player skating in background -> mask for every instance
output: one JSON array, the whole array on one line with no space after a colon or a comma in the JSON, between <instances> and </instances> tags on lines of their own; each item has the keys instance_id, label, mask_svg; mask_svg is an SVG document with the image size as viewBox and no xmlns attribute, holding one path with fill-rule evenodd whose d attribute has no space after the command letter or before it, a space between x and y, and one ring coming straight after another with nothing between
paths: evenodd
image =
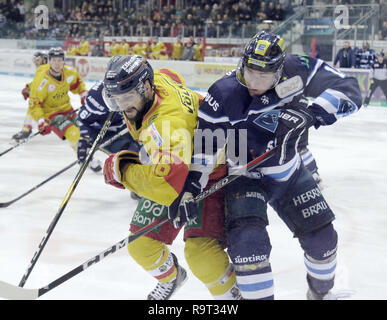
<instances>
[{"instance_id":1,"label":"player skating in background","mask_svg":"<svg viewBox=\"0 0 387 320\"><path fill-rule=\"evenodd\" d=\"M91 147L94 141L98 135L106 120L110 111L104 101L102 95L103 85L102 81L99 81L90 88L83 105L78 112L78 124L80 131L80 137L77 148L77 156L80 163L84 162ZM122 113L118 113L113 119L104 136L100 144L102 144L117 135L121 131L126 129L126 124L124 119ZM110 144L103 149L110 153L115 153L122 150L128 150L132 143L136 144L129 132L126 132L125 134L116 139ZM99 159L93 158L90 162L89 167L95 172L101 171L102 169ZM131 193L131 198L138 200L139 198L135 193Z\"/></svg>"},{"instance_id":2,"label":"player skating in background","mask_svg":"<svg viewBox=\"0 0 387 320\"><path fill-rule=\"evenodd\" d=\"M80 95L82 105L87 94L86 86L78 72L71 66L64 65L64 51L59 48L51 48L48 53L48 64L41 67L41 69L35 76L32 83L30 96L28 113L31 115L32 119L38 123L38 129L42 135L48 134L52 131L62 139L67 139L71 146L76 149L80 134L79 130L76 124L76 114L70 102L69 92Z\"/></svg>"},{"instance_id":3,"label":"player skating in background","mask_svg":"<svg viewBox=\"0 0 387 320\"><path fill-rule=\"evenodd\" d=\"M214 148L194 155L195 168L200 175L199 180L191 173L186 184L194 186L201 183L204 189L207 173L215 161L209 162L210 157L216 158L218 150L227 146L229 156L235 151L231 145L231 132L242 136L241 142L235 138L235 149L249 161L275 146L279 148L275 156L256 169L226 186L226 232L229 243L228 252L235 269L239 289L244 299L274 299L274 284L270 261L271 244L266 228L268 224L267 205L270 204L298 240L303 250L309 288L307 294L307 299L334 299L338 297L331 293L334 283L337 252L337 234L332 223L334 216L311 174L302 163L298 149L299 138L311 126L331 125L341 118L356 112L361 107L361 93L356 79L344 75L321 60L303 56L285 54L283 39L270 33L262 32L252 38L246 46L237 68L212 85L198 112L198 130L205 130L210 137L218 137L223 130L224 140L214 139ZM183 221L195 216L195 207L186 203L186 207L181 207L179 219ZM244 164L232 160L229 170ZM306 97L316 98L308 108ZM200 190L192 192L195 197Z\"/></svg>"},{"instance_id":4,"label":"player skating in background","mask_svg":"<svg viewBox=\"0 0 387 320\"><path fill-rule=\"evenodd\" d=\"M30 136L32 131L33 121L30 114L27 111L27 113L24 120L23 126L21 131L12 136L12 140L13 139L17 142L26 139ZM33 61L37 69L36 73L40 70L40 66L47 64L47 60L48 60L47 54L41 51L39 51L33 54ZM31 87L32 82L28 83L22 90L22 94L25 100L27 100L28 99L30 95Z\"/></svg>"},{"instance_id":5,"label":"player skating in background","mask_svg":"<svg viewBox=\"0 0 387 320\"><path fill-rule=\"evenodd\" d=\"M169 69L153 70L148 62L140 56L116 56L109 62L104 81L104 95L107 105L113 110L123 111L129 130L134 139L142 144L141 156L135 152L119 152L106 159L104 168L105 182L119 188L126 188L142 196L131 222L130 231L135 231L168 213L167 206L180 201L180 194L183 189L185 179L189 171L193 147L193 135L196 127L199 102L202 97L185 87L184 81L180 75ZM200 219L185 227L185 257L193 273L207 286L214 298L231 299L238 297L238 290L235 286L235 276L229 266L229 259L220 242L224 241L223 218L224 205L214 199L220 195L213 195L205 200L200 210ZM128 249L132 258L159 282L149 295L148 300L167 300L186 280L186 272L179 264L175 255L171 253L167 245L172 243L181 229L175 229L170 223L164 223L159 229L144 236L129 244Z\"/></svg>"}]
</instances>

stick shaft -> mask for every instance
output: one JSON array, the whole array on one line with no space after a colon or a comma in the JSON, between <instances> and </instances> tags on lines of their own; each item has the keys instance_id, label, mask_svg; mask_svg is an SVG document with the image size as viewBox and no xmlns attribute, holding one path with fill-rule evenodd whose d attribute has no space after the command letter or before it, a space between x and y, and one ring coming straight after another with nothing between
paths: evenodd
<instances>
[{"instance_id":1,"label":"stick shaft","mask_svg":"<svg viewBox=\"0 0 387 320\"><path fill-rule=\"evenodd\" d=\"M45 235L41 241L38 248L33 257L28 267L19 284L19 286L23 287L32 271L49 238L66 207L72 195L88 165L91 160L93 155L101 142L103 137L105 134L107 129L110 125L116 112L111 112L109 115L96 139L89 153L81 167L78 172L65 197L61 204L57 213L51 223Z\"/></svg>"}]
</instances>

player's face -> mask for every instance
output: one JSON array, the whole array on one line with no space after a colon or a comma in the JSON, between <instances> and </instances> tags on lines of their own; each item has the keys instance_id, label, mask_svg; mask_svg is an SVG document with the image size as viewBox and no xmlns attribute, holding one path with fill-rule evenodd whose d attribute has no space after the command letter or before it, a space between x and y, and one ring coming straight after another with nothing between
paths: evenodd
<instances>
[{"instance_id":1,"label":"player's face","mask_svg":"<svg viewBox=\"0 0 387 320\"><path fill-rule=\"evenodd\" d=\"M125 113L126 117L130 120L135 120L144 108L144 103L143 98L136 90L132 90L128 92L123 94L117 95L113 95L112 97L115 101L121 111Z\"/></svg>"},{"instance_id":2,"label":"player's face","mask_svg":"<svg viewBox=\"0 0 387 320\"><path fill-rule=\"evenodd\" d=\"M33 61L37 69L43 62L43 58L40 56L33 58Z\"/></svg>"},{"instance_id":3,"label":"player's face","mask_svg":"<svg viewBox=\"0 0 387 320\"><path fill-rule=\"evenodd\" d=\"M244 79L247 87L251 96L257 95L261 95L273 87L276 81L275 73L269 72L263 72L249 68L250 67L244 66Z\"/></svg>"},{"instance_id":4,"label":"player's face","mask_svg":"<svg viewBox=\"0 0 387 320\"><path fill-rule=\"evenodd\" d=\"M64 65L64 61L63 58L59 57L54 57L50 59L49 62L51 69L56 72L59 73L62 71Z\"/></svg>"}]
</instances>

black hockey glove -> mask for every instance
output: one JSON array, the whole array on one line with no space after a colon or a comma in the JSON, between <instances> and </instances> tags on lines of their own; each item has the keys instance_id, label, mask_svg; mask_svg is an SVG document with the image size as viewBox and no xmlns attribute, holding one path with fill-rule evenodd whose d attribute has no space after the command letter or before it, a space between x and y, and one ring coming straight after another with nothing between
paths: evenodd
<instances>
[{"instance_id":1,"label":"black hockey glove","mask_svg":"<svg viewBox=\"0 0 387 320\"><path fill-rule=\"evenodd\" d=\"M312 126L316 124L316 120L312 112L305 107L299 105L289 108L283 108L279 110L278 119L278 125L275 131L277 145L290 145L294 144L299 137L301 135Z\"/></svg>"},{"instance_id":2,"label":"black hockey glove","mask_svg":"<svg viewBox=\"0 0 387 320\"><path fill-rule=\"evenodd\" d=\"M90 143L88 138L83 138L81 137L78 142L77 149L77 157L79 162L82 163L84 162L87 156L88 151L90 147Z\"/></svg>"},{"instance_id":3,"label":"black hockey glove","mask_svg":"<svg viewBox=\"0 0 387 320\"><path fill-rule=\"evenodd\" d=\"M185 222L190 221L197 217L198 213L198 203L193 200L201 191L201 187L198 181L201 173L192 171L194 172L190 172L186 180L183 190L180 194L178 198L169 206L168 213L168 219L173 225L176 229L180 228Z\"/></svg>"}]
</instances>

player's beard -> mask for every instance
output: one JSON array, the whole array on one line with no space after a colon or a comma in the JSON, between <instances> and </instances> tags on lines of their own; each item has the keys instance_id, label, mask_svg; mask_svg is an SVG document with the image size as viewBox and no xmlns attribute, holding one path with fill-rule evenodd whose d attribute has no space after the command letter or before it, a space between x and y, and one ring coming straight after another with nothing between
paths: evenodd
<instances>
[{"instance_id":1,"label":"player's beard","mask_svg":"<svg viewBox=\"0 0 387 320\"><path fill-rule=\"evenodd\" d=\"M124 112L128 120L134 122L142 121L142 120L144 116L148 111L152 105L153 103L153 99L150 99L146 97L144 97L140 106L131 106L127 108ZM127 112L130 111L130 113Z\"/></svg>"}]
</instances>

